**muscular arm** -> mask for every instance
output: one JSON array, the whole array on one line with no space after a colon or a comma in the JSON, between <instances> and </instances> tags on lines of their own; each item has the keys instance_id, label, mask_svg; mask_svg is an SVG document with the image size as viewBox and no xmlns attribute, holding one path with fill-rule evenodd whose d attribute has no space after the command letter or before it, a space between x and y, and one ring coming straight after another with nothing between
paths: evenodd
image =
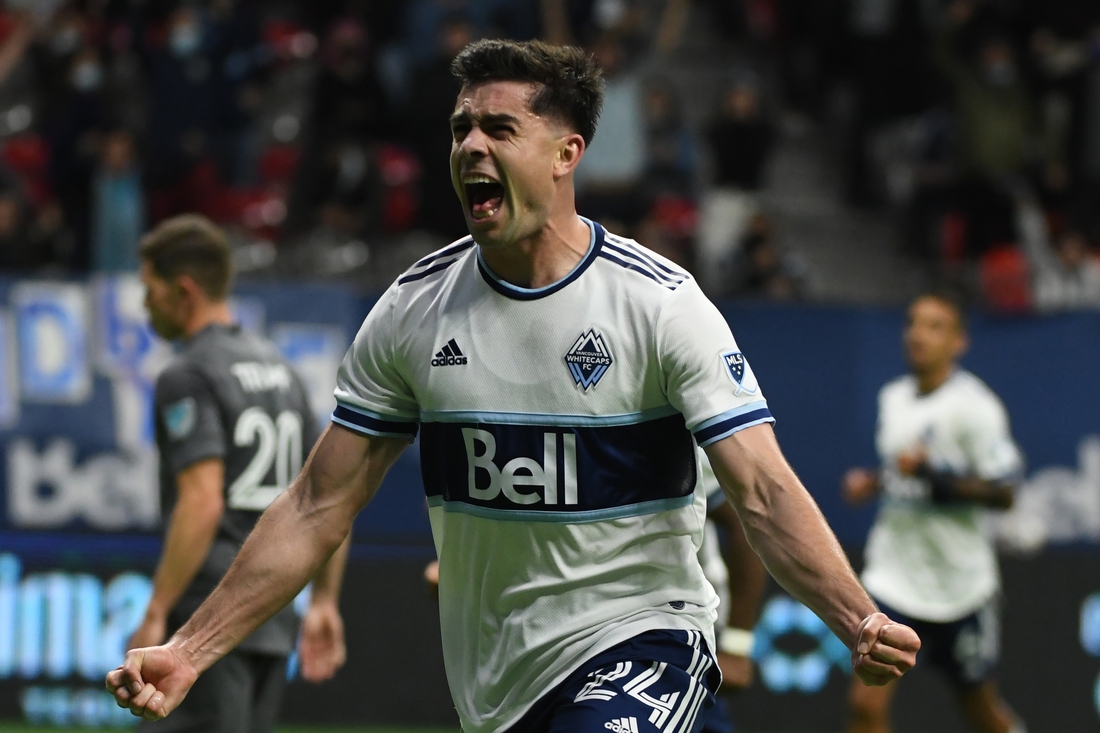
<instances>
[{"instance_id":1,"label":"muscular arm","mask_svg":"<svg viewBox=\"0 0 1100 733\"><path fill-rule=\"evenodd\" d=\"M131 638L129 648L160 644L164 639L166 617L199 571L215 538L224 507L223 491L224 465L220 459L206 459L186 468L177 475L178 499L170 519L163 550L153 581L153 592L143 623Z\"/></svg>"},{"instance_id":2,"label":"muscular arm","mask_svg":"<svg viewBox=\"0 0 1100 733\"><path fill-rule=\"evenodd\" d=\"M890 622L875 606L858 581L844 553L817 506L782 455L770 425L764 424L742 430L705 448L717 476L739 516L747 538L773 576L791 594L814 611L853 652L853 662L856 674L868 684L886 684L912 667L920 641L908 627Z\"/></svg>"},{"instance_id":3,"label":"muscular arm","mask_svg":"<svg viewBox=\"0 0 1100 733\"><path fill-rule=\"evenodd\" d=\"M706 448L717 477L739 516L749 543L756 551L773 577L796 598L809 607L850 647L854 646L857 628L864 618L877 610L861 586L840 546L817 506L781 453L770 425L760 425L742 430Z\"/></svg>"},{"instance_id":4,"label":"muscular arm","mask_svg":"<svg viewBox=\"0 0 1100 733\"><path fill-rule=\"evenodd\" d=\"M261 517L224 578L193 616L164 646L130 651L122 667L108 674L107 684L119 702L151 721L165 716L179 704L199 673L204 671L293 598L348 536L354 516L374 495L386 472L407 445L406 439L368 437L331 424L312 452L301 474Z\"/></svg>"}]
</instances>

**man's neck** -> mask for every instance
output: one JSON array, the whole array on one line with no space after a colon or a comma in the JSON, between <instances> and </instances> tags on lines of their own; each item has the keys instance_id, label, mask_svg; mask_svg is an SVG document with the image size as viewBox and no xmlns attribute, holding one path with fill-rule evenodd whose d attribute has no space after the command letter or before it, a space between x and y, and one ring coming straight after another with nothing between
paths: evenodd
<instances>
[{"instance_id":1,"label":"man's neck","mask_svg":"<svg viewBox=\"0 0 1100 733\"><path fill-rule=\"evenodd\" d=\"M186 324L184 330L184 338L191 338L209 326L217 324L222 325L230 325L233 321L227 301L215 303L208 303L196 309Z\"/></svg>"},{"instance_id":2,"label":"man's neck","mask_svg":"<svg viewBox=\"0 0 1100 733\"><path fill-rule=\"evenodd\" d=\"M486 263L495 275L510 284L525 288L536 289L549 286L567 276L583 258L589 249L592 234L588 225L574 213L567 217L550 221L535 235L503 247L481 248L481 254Z\"/></svg>"},{"instance_id":3,"label":"man's neck","mask_svg":"<svg viewBox=\"0 0 1100 733\"><path fill-rule=\"evenodd\" d=\"M944 384L955 370L955 364L952 362L945 365L935 367L922 372L915 373L918 383L918 388L922 394L927 394L932 392Z\"/></svg>"}]
</instances>

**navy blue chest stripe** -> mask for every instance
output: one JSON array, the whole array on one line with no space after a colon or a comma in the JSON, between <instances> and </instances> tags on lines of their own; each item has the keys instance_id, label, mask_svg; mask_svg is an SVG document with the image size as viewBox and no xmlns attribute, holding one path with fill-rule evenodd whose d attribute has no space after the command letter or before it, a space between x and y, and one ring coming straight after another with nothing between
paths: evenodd
<instances>
[{"instance_id":1,"label":"navy blue chest stripe","mask_svg":"<svg viewBox=\"0 0 1100 733\"><path fill-rule=\"evenodd\" d=\"M689 504L696 482L696 462L693 442L680 414L628 425L583 427L474 423L423 423L421 434L421 465L426 493L431 504L455 511L507 519L540 520L533 513L543 515L542 521L587 521L643 513L639 507L653 511Z\"/></svg>"},{"instance_id":2,"label":"navy blue chest stripe","mask_svg":"<svg viewBox=\"0 0 1100 733\"><path fill-rule=\"evenodd\" d=\"M629 251L636 257L643 260L659 270L669 275L682 281L689 276L686 272L675 270L663 264L644 251L637 243L612 235L608 235L609 241L613 242Z\"/></svg>"},{"instance_id":3,"label":"navy blue chest stripe","mask_svg":"<svg viewBox=\"0 0 1100 733\"><path fill-rule=\"evenodd\" d=\"M423 267L442 258L462 252L474 246L474 241L471 236L459 241L459 242L423 258L414 264L410 270L412 270Z\"/></svg>"},{"instance_id":4,"label":"navy blue chest stripe","mask_svg":"<svg viewBox=\"0 0 1100 733\"><path fill-rule=\"evenodd\" d=\"M401 285L419 280L446 269L454 264L462 258L457 256L457 258L437 264L425 270L412 274L401 277L398 281L398 284Z\"/></svg>"},{"instance_id":5,"label":"navy blue chest stripe","mask_svg":"<svg viewBox=\"0 0 1100 733\"><path fill-rule=\"evenodd\" d=\"M624 268L638 273L671 290L675 290L676 284L670 283L660 278L650 270L639 265L623 260L604 251L599 256Z\"/></svg>"},{"instance_id":6,"label":"navy blue chest stripe","mask_svg":"<svg viewBox=\"0 0 1100 733\"><path fill-rule=\"evenodd\" d=\"M663 273L651 266L648 262L635 252L616 246L609 242L605 244L605 249L614 251L625 257L629 261L648 270L652 274L665 281L678 285L683 282L683 278L672 277Z\"/></svg>"}]
</instances>

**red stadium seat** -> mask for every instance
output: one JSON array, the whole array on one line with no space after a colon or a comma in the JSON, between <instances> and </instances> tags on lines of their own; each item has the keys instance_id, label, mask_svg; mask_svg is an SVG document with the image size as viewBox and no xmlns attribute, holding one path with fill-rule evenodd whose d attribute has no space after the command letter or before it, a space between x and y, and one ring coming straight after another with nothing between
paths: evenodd
<instances>
[{"instance_id":1,"label":"red stadium seat","mask_svg":"<svg viewBox=\"0 0 1100 733\"><path fill-rule=\"evenodd\" d=\"M940 221L940 252L943 262L951 264L958 264L964 261L967 248L967 224L966 219L961 213L947 213Z\"/></svg>"},{"instance_id":2,"label":"red stadium seat","mask_svg":"<svg viewBox=\"0 0 1100 733\"><path fill-rule=\"evenodd\" d=\"M292 178L300 160L300 152L296 147L289 145L273 145L265 149L258 162L259 177L263 184L287 186Z\"/></svg>"},{"instance_id":3,"label":"red stadium seat","mask_svg":"<svg viewBox=\"0 0 1100 733\"><path fill-rule=\"evenodd\" d=\"M384 187L382 211L382 229L388 233L394 233L408 230L415 222L419 204L415 186L421 174L420 164L416 157L400 146L388 144L378 147L375 156L375 162L378 167L379 175Z\"/></svg>"},{"instance_id":4,"label":"red stadium seat","mask_svg":"<svg viewBox=\"0 0 1100 733\"><path fill-rule=\"evenodd\" d=\"M24 134L11 137L4 141L0 153L3 163L18 176L32 205L38 207L53 198L48 179L48 170L50 155L49 147L43 138L34 134Z\"/></svg>"},{"instance_id":5,"label":"red stadium seat","mask_svg":"<svg viewBox=\"0 0 1100 733\"><path fill-rule=\"evenodd\" d=\"M991 249L981 257L979 274L982 292L987 305L997 311L1008 313L1021 313L1030 310L1032 303L1032 296L1030 282L1030 265L1024 253L1015 245L1001 245Z\"/></svg>"}]
</instances>

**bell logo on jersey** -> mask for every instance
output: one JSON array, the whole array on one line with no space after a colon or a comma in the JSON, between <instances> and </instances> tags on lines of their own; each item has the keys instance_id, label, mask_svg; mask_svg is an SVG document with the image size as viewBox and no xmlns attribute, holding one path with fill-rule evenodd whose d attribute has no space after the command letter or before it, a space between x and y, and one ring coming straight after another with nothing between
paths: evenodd
<instances>
[{"instance_id":1,"label":"bell logo on jersey","mask_svg":"<svg viewBox=\"0 0 1100 733\"><path fill-rule=\"evenodd\" d=\"M578 504L577 484L576 436L572 434L561 434L562 454L562 471L560 487L558 471L558 434L550 432L543 435L543 458L541 464L533 458L515 457L500 468L493 462L497 452L496 438L491 432L475 428L463 428L462 433L468 461L468 489L470 498L491 502L502 493L506 499L516 504L529 505L542 502L548 505L558 505L559 497L566 506ZM522 491L520 487L541 487L542 491ZM487 474L488 486L484 482Z\"/></svg>"},{"instance_id":2,"label":"bell logo on jersey","mask_svg":"<svg viewBox=\"0 0 1100 733\"><path fill-rule=\"evenodd\" d=\"M593 329L589 329L576 340L565 356L565 360L576 384L586 391L597 384L612 364L613 360L602 335Z\"/></svg>"},{"instance_id":3,"label":"bell logo on jersey","mask_svg":"<svg viewBox=\"0 0 1100 733\"><path fill-rule=\"evenodd\" d=\"M445 366L466 365L467 359L462 353L456 341L452 337L442 348L431 361L431 367Z\"/></svg>"},{"instance_id":4,"label":"bell logo on jersey","mask_svg":"<svg viewBox=\"0 0 1100 733\"><path fill-rule=\"evenodd\" d=\"M758 389L758 384L749 364L741 352L734 351L721 354L721 358L725 367L727 374L736 386L735 395L739 395L743 392L753 395Z\"/></svg>"}]
</instances>

